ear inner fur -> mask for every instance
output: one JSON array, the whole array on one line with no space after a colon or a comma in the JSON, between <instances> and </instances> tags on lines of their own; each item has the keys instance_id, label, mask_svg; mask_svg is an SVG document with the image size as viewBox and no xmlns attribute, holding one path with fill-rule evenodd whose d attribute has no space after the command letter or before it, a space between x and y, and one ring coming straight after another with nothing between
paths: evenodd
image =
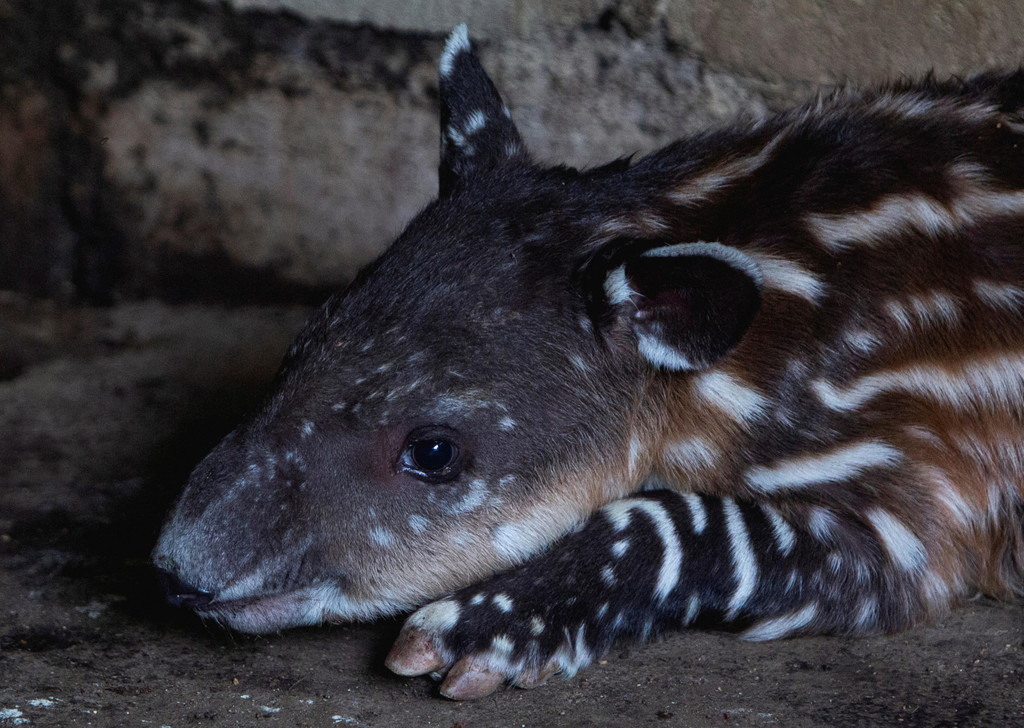
<instances>
[{"instance_id":1,"label":"ear inner fur","mask_svg":"<svg viewBox=\"0 0 1024 728\"><path fill-rule=\"evenodd\" d=\"M705 369L723 356L739 342L759 307L762 276L756 263L740 251L715 243L700 242L651 248L641 253L634 252L620 264L611 268L602 282L605 300L625 317L637 340L637 347L641 355L657 368L669 371L688 371Z\"/></svg>"}]
</instances>

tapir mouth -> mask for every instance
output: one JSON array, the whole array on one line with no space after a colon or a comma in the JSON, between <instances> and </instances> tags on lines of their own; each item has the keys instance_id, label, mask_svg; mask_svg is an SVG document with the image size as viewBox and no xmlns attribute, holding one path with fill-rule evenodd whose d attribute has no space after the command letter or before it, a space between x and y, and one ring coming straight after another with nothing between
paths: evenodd
<instances>
[{"instance_id":1,"label":"tapir mouth","mask_svg":"<svg viewBox=\"0 0 1024 728\"><path fill-rule=\"evenodd\" d=\"M225 598L218 598L217 594L186 584L171 572L157 568L157 579L167 601L171 606L189 609L204 619L210 619L241 632L259 633L275 631L295 626L301 626L321 623L326 617L324 606L325 588L312 586L286 591Z\"/></svg>"},{"instance_id":2,"label":"tapir mouth","mask_svg":"<svg viewBox=\"0 0 1024 728\"><path fill-rule=\"evenodd\" d=\"M417 604L406 598L375 599L355 598L342 586L349 581L342 577L332 580L285 591L234 596L229 589L221 595L196 588L184 583L172 573L157 567L157 577L167 602L172 606L189 609L202 619L210 619L228 628L247 633L262 633L278 631L292 627L307 626L330 622L366 621L413 608Z\"/></svg>"},{"instance_id":3,"label":"tapir mouth","mask_svg":"<svg viewBox=\"0 0 1024 728\"><path fill-rule=\"evenodd\" d=\"M323 601L316 588L311 587L294 591L232 599L221 601L213 600L201 607L191 607L200 618L211 619L237 631L249 633L262 633L278 631L287 628L320 624L328 617L323 606Z\"/></svg>"}]
</instances>

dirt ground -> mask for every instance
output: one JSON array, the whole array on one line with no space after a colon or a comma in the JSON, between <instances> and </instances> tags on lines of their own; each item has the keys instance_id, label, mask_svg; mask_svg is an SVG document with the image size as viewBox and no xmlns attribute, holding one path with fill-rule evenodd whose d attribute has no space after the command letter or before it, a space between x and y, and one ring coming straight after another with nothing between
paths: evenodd
<instances>
[{"instance_id":1,"label":"dirt ground","mask_svg":"<svg viewBox=\"0 0 1024 728\"><path fill-rule=\"evenodd\" d=\"M0 725L167 726L513 726L1024 726L1024 607L977 599L939 623L890 638L804 639L753 645L721 633L681 632L648 646L621 645L603 661L569 681L557 681L536 691L506 690L478 702L456 704L440 698L429 679L401 679L383 669L383 658L400 622L305 629L258 637L236 635L193 620L160 605L147 561L162 516L192 466L255 400L306 314L298 309L175 307L151 302L88 310L59 310L9 297L0 300Z\"/></svg>"}]
</instances>

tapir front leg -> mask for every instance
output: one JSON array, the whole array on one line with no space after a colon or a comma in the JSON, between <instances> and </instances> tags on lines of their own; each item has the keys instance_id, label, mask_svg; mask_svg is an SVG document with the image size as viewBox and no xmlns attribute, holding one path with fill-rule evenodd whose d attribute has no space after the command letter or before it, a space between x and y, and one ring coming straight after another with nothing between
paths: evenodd
<instances>
[{"instance_id":1,"label":"tapir front leg","mask_svg":"<svg viewBox=\"0 0 1024 728\"><path fill-rule=\"evenodd\" d=\"M745 630L744 637L757 640L811 633L861 633L903 629L926 612L949 602L950 590L937 583L927 550L909 527L878 511L866 519L822 506L758 503L665 491L650 491L610 504L539 558L420 609L410 617L386 661L391 670L406 676L449 670L440 692L454 700L485 696L507 680L522 687L535 687L557 672L569 676L607 651L619 636L646 638L667 628L686 626L702 616Z\"/></svg>"}]
</instances>

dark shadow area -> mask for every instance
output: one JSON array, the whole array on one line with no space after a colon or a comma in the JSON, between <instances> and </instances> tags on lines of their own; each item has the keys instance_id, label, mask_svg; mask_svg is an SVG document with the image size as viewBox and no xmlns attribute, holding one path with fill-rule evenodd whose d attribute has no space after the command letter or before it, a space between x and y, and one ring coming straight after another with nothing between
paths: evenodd
<instances>
[{"instance_id":1,"label":"dark shadow area","mask_svg":"<svg viewBox=\"0 0 1024 728\"><path fill-rule=\"evenodd\" d=\"M165 515L184 484L191 469L244 413L245 409L217 407L213 418L186 423L151 456L150 476L129 482L117 490L123 491L104 504L102 512L84 514L67 512L58 505L46 512L9 513L14 524L0 548L0 553L15 569L20 565L36 571L40 580L49 580L61 590L70 592L79 600L102 599L106 594L122 597L112 604L122 617L196 630L200 622L185 610L166 607L149 559Z\"/></svg>"}]
</instances>

